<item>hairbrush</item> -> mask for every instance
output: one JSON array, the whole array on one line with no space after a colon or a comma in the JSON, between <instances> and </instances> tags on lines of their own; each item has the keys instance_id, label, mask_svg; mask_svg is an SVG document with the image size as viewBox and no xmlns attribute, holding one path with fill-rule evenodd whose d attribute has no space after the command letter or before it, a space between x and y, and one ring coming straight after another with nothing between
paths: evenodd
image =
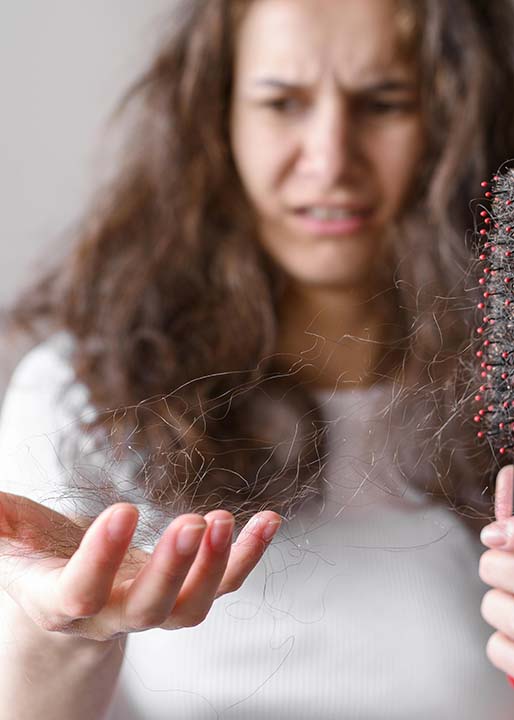
<instances>
[{"instance_id":1,"label":"hairbrush","mask_svg":"<svg viewBox=\"0 0 514 720\"><path fill-rule=\"evenodd\" d=\"M477 307L482 313L482 320L476 331L482 346L475 352L480 364L481 385L474 399L480 406L473 419L480 425L477 437L488 441L492 450L502 456L514 456L514 170L504 165L502 170L493 176L491 182L482 181L488 207L481 204L479 238L479 260L482 264L482 272L478 282L482 289L482 298ZM499 503L496 497L495 508L496 520L505 519L505 503ZM507 487L501 487L502 496L508 490L511 498L508 513L512 515L512 480ZM514 678L507 675L510 684L514 687ZM500 494L498 486L494 495Z\"/></svg>"}]
</instances>

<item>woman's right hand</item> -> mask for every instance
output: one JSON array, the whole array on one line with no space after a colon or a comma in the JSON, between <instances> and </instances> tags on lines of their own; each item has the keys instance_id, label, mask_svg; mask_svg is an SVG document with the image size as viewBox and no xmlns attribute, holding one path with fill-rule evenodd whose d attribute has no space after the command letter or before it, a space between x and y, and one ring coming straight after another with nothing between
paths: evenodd
<instances>
[{"instance_id":1,"label":"woman's right hand","mask_svg":"<svg viewBox=\"0 0 514 720\"><path fill-rule=\"evenodd\" d=\"M119 503L106 509L86 528L79 518L76 522L24 497L0 492L0 585L42 630L71 634L91 640L105 641L130 633L154 628L173 629L197 625L204 620L215 598L239 588L260 558L280 524L280 516L272 511L264 511L254 516L240 534L236 543L231 545L234 517L225 510L215 510L206 515L184 514L173 520L163 533L151 555L129 546L138 520L137 508L127 503Z\"/></svg>"}]
</instances>

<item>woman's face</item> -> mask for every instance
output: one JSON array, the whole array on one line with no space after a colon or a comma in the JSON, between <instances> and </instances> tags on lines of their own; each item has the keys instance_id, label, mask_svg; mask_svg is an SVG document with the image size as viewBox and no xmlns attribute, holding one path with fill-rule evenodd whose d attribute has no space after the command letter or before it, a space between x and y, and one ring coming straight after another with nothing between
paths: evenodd
<instances>
[{"instance_id":1,"label":"woman's face","mask_svg":"<svg viewBox=\"0 0 514 720\"><path fill-rule=\"evenodd\" d=\"M313 286L360 286L373 282L374 271L384 265L394 223L406 201L418 171L423 147L423 129L419 110L415 68L398 53L398 23L393 0L254 0L243 18L236 39L235 77L231 113L231 140L235 161L247 194L258 215L262 243L269 254L293 280Z\"/></svg>"}]
</instances>

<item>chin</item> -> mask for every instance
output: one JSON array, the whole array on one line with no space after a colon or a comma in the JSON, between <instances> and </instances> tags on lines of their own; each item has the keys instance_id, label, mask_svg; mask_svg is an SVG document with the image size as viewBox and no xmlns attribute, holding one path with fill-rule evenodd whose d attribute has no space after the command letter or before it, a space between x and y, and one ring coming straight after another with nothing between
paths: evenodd
<instances>
[{"instance_id":1,"label":"chin","mask_svg":"<svg viewBox=\"0 0 514 720\"><path fill-rule=\"evenodd\" d=\"M286 273L295 284L314 289L320 289L345 291L363 287L369 280L369 272L363 273L349 272L347 267L344 271L336 272L332 271L315 271L311 268L307 271L303 271L286 269Z\"/></svg>"}]
</instances>

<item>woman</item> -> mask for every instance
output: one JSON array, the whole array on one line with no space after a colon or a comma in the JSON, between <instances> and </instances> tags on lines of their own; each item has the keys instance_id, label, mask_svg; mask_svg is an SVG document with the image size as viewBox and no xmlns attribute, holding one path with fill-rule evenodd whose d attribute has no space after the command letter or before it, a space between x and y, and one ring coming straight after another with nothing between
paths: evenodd
<instances>
[{"instance_id":1,"label":"woman","mask_svg":"<svg viewBox=\"0 0 514 720\"><path fill-rule=\"evenodd\" d=\"M117 179L88 212L72 255L18 305L19 322L44 318L61 331L23 360L14 377L3 410L2 457L10 460L2 478L4 651L1 670L4 706L18 717L137 717L246 718L511 716L514 699L504 678L484 657L489 630L478 614L484 587L478 579L479 530L486 522L490 499L483 497L485 463L454 408L462 390L459 355L470 333L472 310L460 279L469 260L464 240L471 196L514 147L509 45L514 19L508 2L361 0L262 0L251 2L182 2L163 51L131 94L142 112ZM495 666L513 673L512 642L504 629L488 647ZM490 561L500 572L494 585L505 601L513 559L506 551ZM505 629L506 609L495 609L487 620ZM232 547L233 525L249 521ZM260 561L281 520L281 534Z\"/></svg>"}]
</instances>

